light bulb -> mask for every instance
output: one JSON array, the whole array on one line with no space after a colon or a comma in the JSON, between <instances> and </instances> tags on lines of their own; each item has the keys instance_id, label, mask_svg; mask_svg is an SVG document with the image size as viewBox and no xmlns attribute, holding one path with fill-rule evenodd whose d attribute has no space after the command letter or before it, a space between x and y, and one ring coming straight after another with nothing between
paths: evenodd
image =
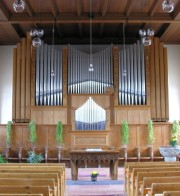
<instances>
[{"instance_id":1,"label":"light bulb","mask_svg":"<svg viewBox=\"0 0 180 196\"><path fill-rule=\"evenodd\" d=\"M150 46L151 44L151 38L148 36L144 37L143 37L142 41L144 46Z\"/></svg>"},{"instance_id":2,"label":"light bulb","mask_svg":"<svg viewBox=\"0 0 180 196\"><path fill-rule=\"evenodd\" d=\"M147 29L147 35L149 36L153 36L154 34L154 30L152 28L148 28L150 29Z\"/></svg>"},{"instance_id":3,"label":"light bulb","mask_svg":"<svg viewBox=\"0 0 180 196\"><path fill-rule=\"evenodd\" d=\"M15 0L14 4L13 2L13 7L14 11L19 12L23 12L25 8L25 2L22 0Z\"/></svg>"},{"instance_id":4,"label":"light bulb","mask_svg":"<svg viewBox=\"0 0 180 196\"><path fill-rule=\"evenodd\" d=\"M144 36L146 36L146 30L144 29L140 29L139 31L139 35L143 37Z\"/></svg>"},{"instance_id":5,"label":"light bulb","mask_svg":"<svg viewBox=\"0 0 180 196\"><path fill-rule=\"evenodd\" d=\"M174 3L170 0L164 0L162 4L162 7L163 11L164 11L168 13L172 12L174 9Z\"/></svg>"},{"instance_id":6,"label":"light bulb","mask_svg":"<svg viewBox=\"0 0 180 196\"><path fill-rule=\"evenodd\" d=\"M32 44L34 47L40 47L42 43L41 39L39 37L35 37L34 39L33 37Z\"/></svg>"}]
</instances>

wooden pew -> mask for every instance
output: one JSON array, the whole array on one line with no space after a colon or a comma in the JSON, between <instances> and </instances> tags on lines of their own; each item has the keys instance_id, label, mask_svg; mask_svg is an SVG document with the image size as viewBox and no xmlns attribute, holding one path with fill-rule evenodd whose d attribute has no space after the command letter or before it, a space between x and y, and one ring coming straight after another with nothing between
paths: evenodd
<instances>
[{"instance_id":1,"label":"wooden pew","mask_svg":"<svg viewBox=\"0 0 180 196\"><path fill-rule=\"evenodd\" d=\"M163 191L163 196L180 196L180 191L165 191L164 193Z\"/></svg>"},{"instance_id":2,"label":"wooden pew","mask_svg":"<svg viewBox=\"0 0 180 196\"><path fill-rule=\"evenodd\" d=\"M20 170L24 169L29 170L29 171L34 173L35 172L40 172L40 173L45 171L48 172L56 172L58 173L59 181L60 179L60 184L58 188L58 194L59 196L63 196L64 195L66 191L65 182L66 178L65 171L65 164L49 163L30 164L26 163L9 163L7 164L2 164L0 165L0 169L13 170Z\"/></svg>"},{"instance_id":3,"label":"wooden pew","mask_svg":"<svg viewBox=\"0 0 180 196\"><path fill-rule=\"evenodd\" d=\"M36 179L53 179L55 182L55 187L56 189L54 190L56 195L58 195L58 186L59 182L58 175L57 173L28 173L28 171L24 170L19 170L17 174L17 170L14 171L9 172L11 173L7 172L9 173L0 173L0 178L21 178Z\"/></svg>"},{"instance_id":4,"label":"wooden pew","mask_svg":"<svg viewBox=\"0 0 180 196\"><path fill-rule=\"evenodd\" d=\"M139 172L137 175L137 179L136 186L137 184L139 188L140 187L142 186L142 183L139 183L144 181L142 180L146 177L170 177L174 176L175 177L179 177L180 175L180 171L159 171L157 172ZM136 192L137 194L137 190L136 188Z\"/></svg>"},{"instance_id":5,"label":"wooden pew","mask_svg":"<svg viewBox=\"0 0 180 196\"><path fill-rule=\"evenodd\" d=\"M129 195L130 189L130 181L131 175L133 171L134 168L142 168L157 167L164 167L169 165L170 167L170 165L175 166L175 165L180 166L180 162L129 162L127 163L126 161L125 166L124 174L125 176L125 190Z\"/></svg>"},{"instance_id":6,"label":"wooden pew","mask_svg":"<svg viewBox=\"0 0 180 196\"><path fill-rule=\"evenodd\" d=\"M149 191L150 191L152 183L172 183L176 182L180 183L180 176L170 176L166 177L145 177L143 178L143 182L140 189L140 193L135 195L139 195L143 196L147 194L148 192Z\"/></svg>"},{"instance_id":7,"label":"wooden pew","mask_svg":"<svg viewBox=\"0 0 180 196\"><path fill-rule=\"evenodd\" d=\"M55 183L54 179L34 179L30 178L32 179L26 178L0 178L0 186L28 186L32 187L33 186L45 186L49 187L50 191L50 194L53 196L57 196L56 192Z\"/></svg>"},{"instance_id":8,"label":"wooden pew","mask_svg":"<svg viewBox=\"0 0 180 196\"><path fill-rule=\"evenodd\" d=\"M0 193L4 195L5 194L43 194L43 196L51 196L49 187L47 186L32 186L34 187L26 186L0 186Z\"/></svg>"},{"instance_id":9,"label":"wooden pew","mask_svg":"<svg viewBox=\"0 0 180 196\"><path fill-rule=\"evenodd\" d=\"M131 195L134 195L135 191L137 194L137 190L138 191L140 187L140 183L141 183L143 182L138 180L140 179L137 179L137 176L139 172L154 172L158 171L156 172L163 171L180 171L180 167L176 167L176 164L175 166L171 165L168 165L168 167L163 167L165 166L159 167L155 167L153 166L149 168L134 168L130 179L130 191Z\"/></svg>"},{"instance_id":10,"label":"wooden pew","mask_svg":"<svg viewBox=\"0 0 180 196\"><path fill-rule=\"evenodd\" d=\"M155 194L159 194L157 195L162 194L163 196L163 192L166 191L180 191L180 183L153 183L151 187L151 189L148 193L148 196L154 196Z\"/></svg>"},{"instance_id":11,"label":"wooden pew","mask_svg":"<svg viewBox=\"0 0 180 196\"><path fill-rule=\"evenodd\" d=\"M14 193L10 194L6 194L4 192L2 195L0 192L0 196L43 196L43 194L12 194Z\"/></svg>"}]
</instances>

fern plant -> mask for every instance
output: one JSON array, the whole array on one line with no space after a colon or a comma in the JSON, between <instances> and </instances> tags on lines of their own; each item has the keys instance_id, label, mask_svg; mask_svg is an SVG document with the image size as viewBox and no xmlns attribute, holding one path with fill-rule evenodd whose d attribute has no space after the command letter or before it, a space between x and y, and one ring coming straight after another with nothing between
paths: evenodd
<instances>
[{"instance_id":1,"label":"fern plant","mask_svg":"<svg viewBox=\"0 0 180 196\"><path fill-rule=\"evenodd\" d=\"M123 140L121 140L123 145L127 145L129 142L129 131L128 122L127 121L123 121L121 125L121 137L122 135L121 139Z\"/></svg>"},{"instance_id":2,"label":"fern plant","mask_svg":"<svg viewBox=\"0 0 180 196\"><path fill-rule=\"evenodd\" d=\"M63 126L61 121L58 121L56 128L56 141L58 145L62 145L63 143Z\"/></svg>"},{"instance_id":3,"label":"fern plant","mask_svg":"<svg viewBox=\"0 0 180 196\"><path fill-rule=\"evenodd\" d=\"M8 121L6 127L6 142L7 146L10 146L11 142L11 138L12 126L12 121Z\"/></svg>"},{"instance_id":4,"label":"fern plant","mask_svg":"<svg viewBox=\"0 0 180 196\"><path fill-rule=\"evenodd\" d=\"M36 130L36 125L34 121L30 121L28 125L30 133L30 141L33 145L35 143L37 139Z\"/></svg>"},{"instance_id":5,"label":"fern plant","mask_svg":"<svg viewBox=\"0 0 180 196\"><path fill-rule=\"evenodd\" d=\"M154 121L150 120L148 122L148 144L151 145L152 145L154 141L154 137L153 126L153 122Z\"/></svg>"},{"instance_id":6,"label":"fern plant","mask_svg":"<svg viewBox=\"0 0 180 196\"><path fill-rule=\"evenodd\" d=\"M39 163L43 161L44 159L43 155L40 153L41 154L37 154L33 151L29 151L28 153L28 157L27 162L30 163Z\"/></svg>"}]
</instances>

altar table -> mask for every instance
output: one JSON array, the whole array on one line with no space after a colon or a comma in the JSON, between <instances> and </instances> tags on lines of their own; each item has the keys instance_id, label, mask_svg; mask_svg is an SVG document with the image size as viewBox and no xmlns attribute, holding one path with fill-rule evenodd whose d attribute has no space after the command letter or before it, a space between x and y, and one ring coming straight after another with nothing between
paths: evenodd
<instances>
[{"instance_id":1,"label":"altar table","mask_svg":"<svg viewBox=\"0 0 180 196\"><path fill-rule=\"evenodd\" d=\"M72 180L78 180L78 163L84 162L85 164L92 161L93 162L98 162L99 164L102 162L108 162L109 164L110 172L110 176L112 180L117 180L118 176L118 165L119 151L111 150L94 151L78 150L74 150L70 151L71 172L71 174Z\"/></svg>"}]
</instances>

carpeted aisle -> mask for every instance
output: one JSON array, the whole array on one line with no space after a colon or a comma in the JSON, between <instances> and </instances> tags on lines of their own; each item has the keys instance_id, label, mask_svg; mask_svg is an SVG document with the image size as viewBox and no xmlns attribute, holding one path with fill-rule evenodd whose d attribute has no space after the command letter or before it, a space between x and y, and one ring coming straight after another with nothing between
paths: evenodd
<instances>
[{"instance_id":1,"label":"carpeted aisle","mask_svg":"<svg viewBox=\"0 0 180 196\"><path fill-rule=\"evenodd\" d=\"M109 176L109 168L81 168L78 170L79 174L78 177L78 181L72 181L71 178L71 169L69 168L66 169L66 175L67 181L66 179L67 191L67 196L125 196L124 191L124 168L120 167L118 169L118 180L111 180ZM92 182L90 176L92 171L97 171L99 174L96 182Z\"/></svg>"}]
</instances>

